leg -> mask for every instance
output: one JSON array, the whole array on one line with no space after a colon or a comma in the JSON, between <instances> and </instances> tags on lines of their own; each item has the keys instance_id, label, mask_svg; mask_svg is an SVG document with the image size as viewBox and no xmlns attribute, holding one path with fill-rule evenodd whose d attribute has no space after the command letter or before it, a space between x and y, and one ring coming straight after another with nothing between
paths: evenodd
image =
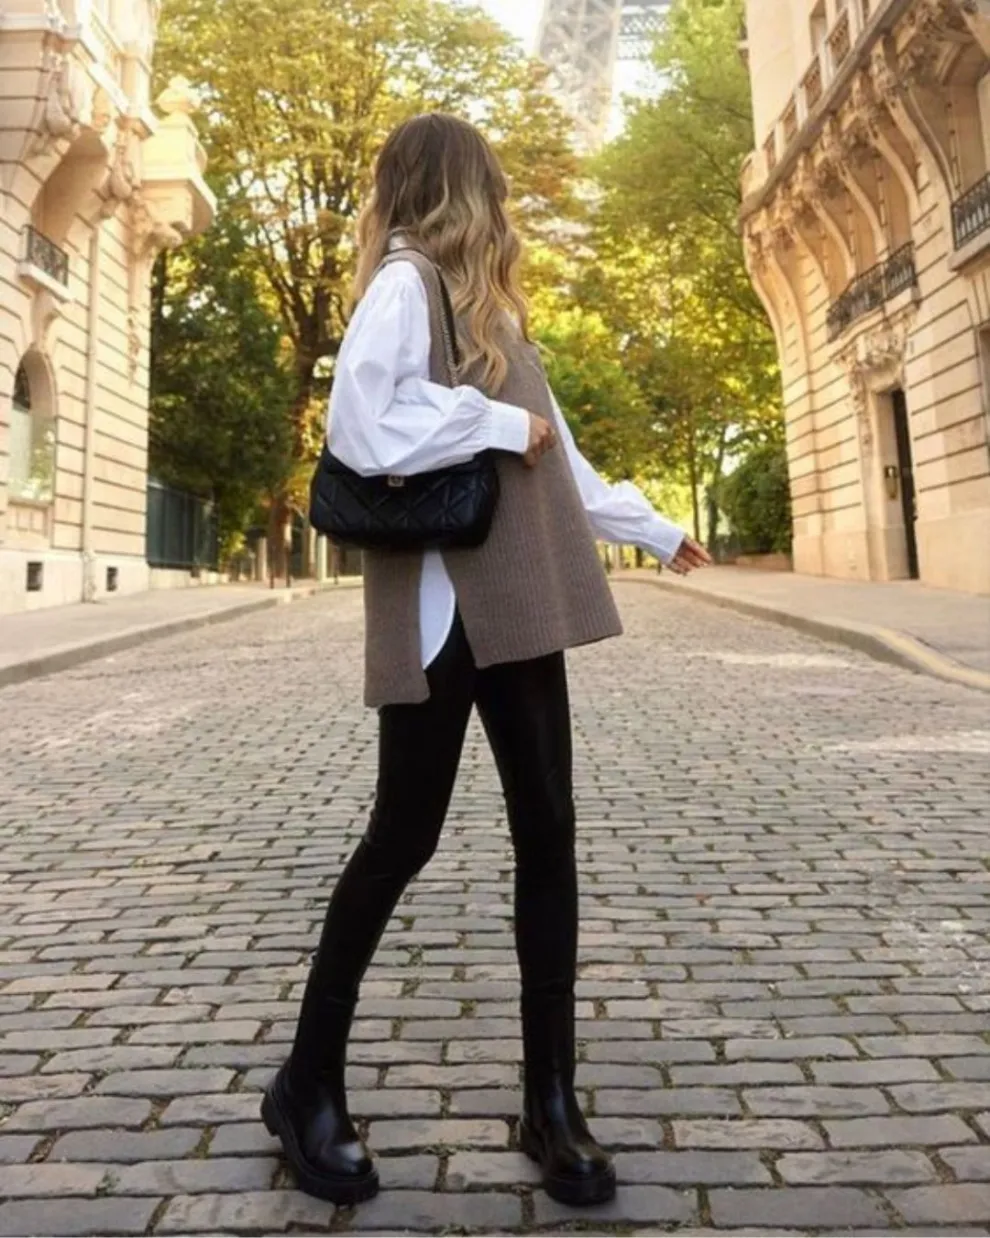
<instances>
[{"instance_id":1,"label":"leg","mask_svg":"<svg viewBox=\"0 0 990 1238\"><path fill-rule=\"evenodd\" d=\"M574 996L577 957L578 907L570 718L564 657L559 654L529 662L494 667L479 673L478 706L502 780L516 860L515 891L515 929L522 983L522 1014L525 1066L525 1109L522 1130L523 1149L542 1163L547 1191L565 1203L588 1204L609 1200L615 1192L614 1170L588 1130L574 1094L575 1053Z\"/></svg>"},{"instance_id":2,"label":"leg","mask_svg":"<svg viewBox=\"0 0 990 1238\"><path fill-rule=\"evenodd\" d=\"M339 1203L355 1203L377 1191L377 1173L348 1116L344 1083L346 1048L361 980L398 901L410 880L425 866L435 850L451 796L473 699L475 668L459 621L444 650L429 671L431 698L422 705L387 707L380 712L379 773L375 804L368 829L348 863L333 892L306 987L291 1056L266 1095L262 1113L271 1132L279 1135L302 1189Z\"/></svg>"}]
</instances>

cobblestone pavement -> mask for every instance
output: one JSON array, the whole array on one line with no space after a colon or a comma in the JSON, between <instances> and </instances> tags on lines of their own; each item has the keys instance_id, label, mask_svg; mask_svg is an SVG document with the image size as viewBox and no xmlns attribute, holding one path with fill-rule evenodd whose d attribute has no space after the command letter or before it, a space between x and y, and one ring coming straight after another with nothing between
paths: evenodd
<instances>
[{"instance_id":1,"label":"cobblestone pavement","mask_svg":"<svg viewBox=\"0 0 990 1238\"><path fill-rule=\"evenodd\" d=\"M0 692L0 839L0 1234L551 1231L581 1223L534 1188L534 1173L516 1149L519 1061L510 919L510 857L490 759L475 729L442 851L405 900L367 983L349 1072L354 1105L382 1159L383 1195L354 1212L337 1212L294 1191L257 1116L259 1090L285 1051L326 893L365 820L374 774L374 718L359 707L360 598L351 592L237 620ZM616 1203L582 1220L594 1232L847 1231L990 1233L990 718L986 696L892 668L659 589L619 587L630 635L573 657L583 882L580 1082L601 1138L617 1150L622 1186Z\"/></svg>"}]
</instances>

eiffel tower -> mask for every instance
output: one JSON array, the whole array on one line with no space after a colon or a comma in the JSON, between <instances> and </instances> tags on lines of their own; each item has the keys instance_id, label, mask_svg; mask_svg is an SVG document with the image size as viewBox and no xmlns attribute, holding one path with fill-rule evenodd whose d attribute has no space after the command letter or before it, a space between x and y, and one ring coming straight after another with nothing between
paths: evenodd
<instances>
[{"instance_id":1,"label":"eiffel tower","mask_svg":"<svg viewBox=\"0 0 990 1238\"><path fill-rule=\"evenodd\" d=\"M602 143L607 125L612 96L615 66L618 60L645 60L671 0L544 0L538 39L538 56L552 69L556 93L577 124L581 145L591 151Z\"/></svg>"}]
</instances>

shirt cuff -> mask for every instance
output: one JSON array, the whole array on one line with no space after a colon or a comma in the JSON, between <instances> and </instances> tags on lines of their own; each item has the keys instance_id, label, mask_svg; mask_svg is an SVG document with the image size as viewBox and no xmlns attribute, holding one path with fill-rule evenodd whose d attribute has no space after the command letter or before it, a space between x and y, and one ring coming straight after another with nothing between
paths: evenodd
<instances>
[{"instance_id":1,"label":"shirt cuff","mask_svg":"<svg viewBox=\"0 0 990 1238\"><path fill-rule=\"evenodd\" d=\"M528 448L530 432L530 416L528 412L513 405L490 399L489 404L492 413L490 446L495 449L519 455L524 454Z\"/></svg>"},{"instance_id":2,"label":"shirt cuff","mask_svg":"<svg viewBox=\"0 0 990 1238\"><path fill-rule=\"evenodd\" d=\"M644 548L652 552L665 564L669 564L676 555L686 535L680 528L660 515L655 514L648 535L648 540Z\"/></svg>"}]
</instances>

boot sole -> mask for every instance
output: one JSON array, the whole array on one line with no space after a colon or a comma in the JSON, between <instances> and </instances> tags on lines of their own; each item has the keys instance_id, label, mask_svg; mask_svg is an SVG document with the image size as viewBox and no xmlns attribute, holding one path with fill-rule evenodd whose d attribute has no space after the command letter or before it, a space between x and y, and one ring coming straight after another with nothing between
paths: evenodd
<instances>
[{"instance_id":1,"label":"boot sole","mask_svg":"<svg viewBox=\"0 0 990 1238\"><path fill-rule=\"evenodd\" d=\"M617 1186L614 1168L610 1168L591 1178L564 1178L547 1173L544 1169L543 1186L547 1194L556 1201L573 1207L585 1207L606 1203L615 1198ZM520 1131L520 1147L523 1153L543 1169L544 1165L544 1156L541 1143L528 1127L523 1125Z\"/></svg>"},{"instance_id":2,"label":"boot sole","mask_svg":"<svg viewBox=\"0 0 990 1238\"><path fill-rule=\"evenodd\" d=\"M339 1205L352 1205L372 1199L379 1192L379 1177L376 1169L358 1178L337 1178L328 1176L313 1169L303 1156L291 1126L281 1109L271 1088L264 1095L261 1106L262 1119L269 1134L281 1141L285 1157L292 1169L300 1189L311 1196Z\"/></svg>"}]
</instances>

